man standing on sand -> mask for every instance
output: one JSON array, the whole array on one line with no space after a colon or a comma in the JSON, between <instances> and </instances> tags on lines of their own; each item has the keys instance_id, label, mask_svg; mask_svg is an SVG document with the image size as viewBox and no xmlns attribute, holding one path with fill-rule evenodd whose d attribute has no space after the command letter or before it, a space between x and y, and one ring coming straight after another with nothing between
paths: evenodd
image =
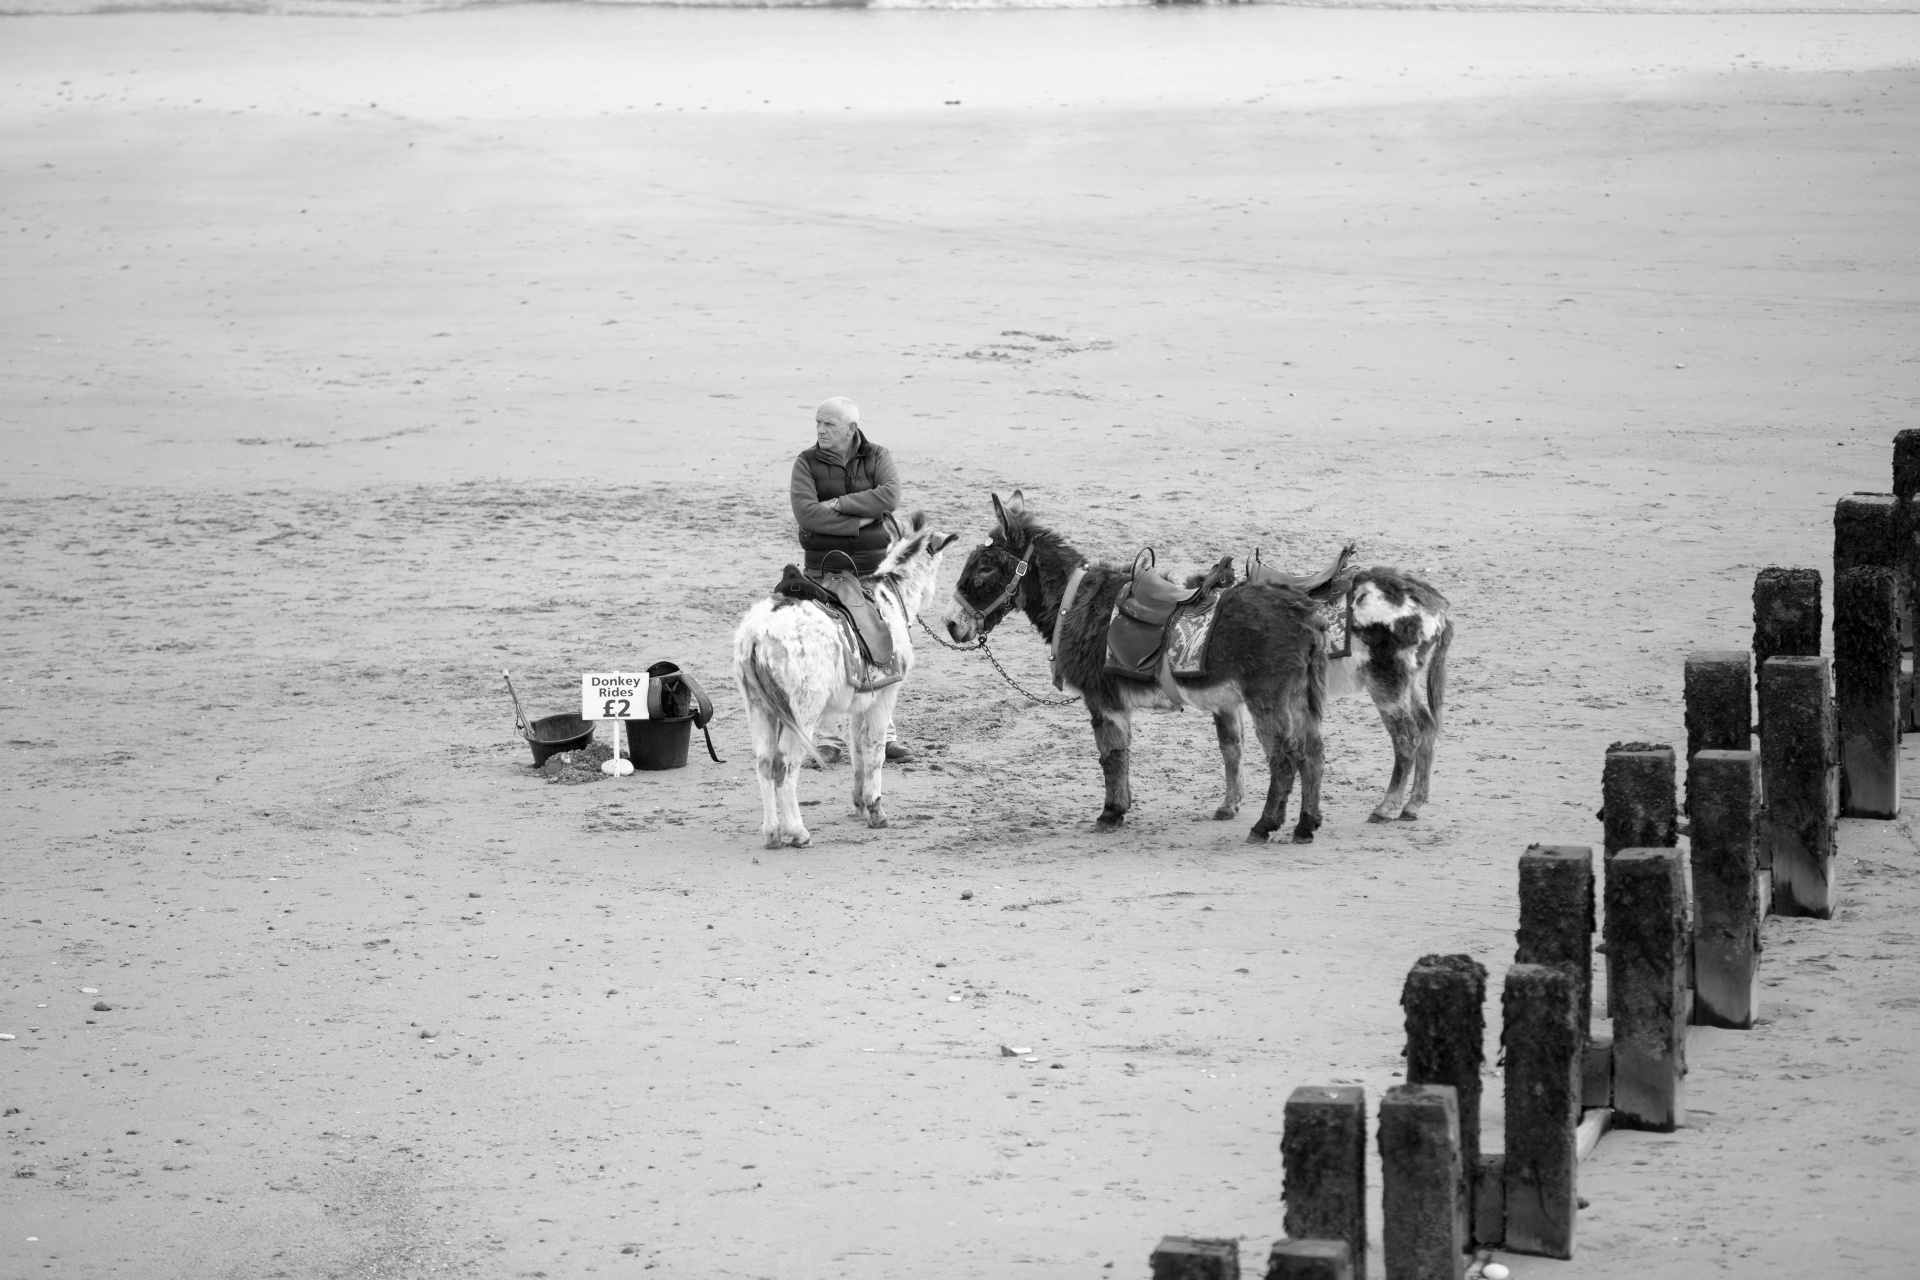
<instances>
[{"instance_id":1,"label":"man standing on sand","mask_svg":"<svg viewBox=\"0 0 1920 1280\"><path fill-rule=\"evenodd\" d=\"M900 484L890 453L860 432L858 407L847 397L837 396L820 403L815 414L816 444L796 457L790 485L791 504L798 526L806 573L818 578L827 552L839 550L851 556L860 575L872 574L880 565L893 536L891 513L899 506ZM847 755L843 729L823 721L814 738L821 759L836 763ZM888 723L885 760L897 763L911 758L911 751L896 740L894 725Z\"/></svg>"}]
</instances>

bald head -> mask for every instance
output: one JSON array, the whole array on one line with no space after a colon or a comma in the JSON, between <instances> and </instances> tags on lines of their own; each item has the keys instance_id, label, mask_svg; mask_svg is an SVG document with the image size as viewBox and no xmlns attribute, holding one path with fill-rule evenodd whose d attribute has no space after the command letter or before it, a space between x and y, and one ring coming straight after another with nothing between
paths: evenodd
<instances>
[{"instance_id":1,"label":"bald head","mask_svg":"<svg viewBox=\"0 0 1920 1280\"><path fill-rule=\"evenodd\" d=\"M824 401L817 407L815 416L817 442L822 451L843 457L859 422L859 409L848 397L836 396Z\"/></svg>"}]
</instances>

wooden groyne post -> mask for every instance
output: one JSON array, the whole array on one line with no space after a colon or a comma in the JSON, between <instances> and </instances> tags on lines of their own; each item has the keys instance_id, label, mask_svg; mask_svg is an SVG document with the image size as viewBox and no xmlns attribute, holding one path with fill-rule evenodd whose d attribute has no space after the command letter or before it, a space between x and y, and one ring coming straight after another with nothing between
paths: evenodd
<instances>
[{"instance_id":1,"label":"wooden groyne post","mask_svg":"<svg viewBox=\"0 0 1920 1280\"><path fill-rule=\"evenodd\" d=\"M1705 750L1690 760L1688 790L1693 806L1690 850L1694 903L1694 1000L1691 1017L1694 1024L1749 1029L1757 1013L1761 923L1766 909L1758 867L1760 772L1757 752Z\"/></svg>"},{"instance_id":2,"label":"wooden groyne post","mask_svg":"<svg viewBox=\"0 0 1920 1280\"><path fill-rule=\"evenodd\" d=\"M1504 1164L1505 1214L1504 1247L1511 1251L1564 1259L1572 1257L1576 1214L1577 1128L1580 1116L1581 1052L1585 1029L1579 1022L1575 975L1558 965L1516 964L1506 973L1502 1001L1506 1123Z\"/></svg>"},{"instance_id":3,"label":"wooden groyne post","mask_svg":"<svg viewBox=\"0 0 1920 1280\"><path fill-rule=\"evenodd\" d=\"M1378 1142L1382 1165L1383 1254L1387 1280L1458 1280L1464 1274L1467 1245L1460 1202L1461 1162L1458 1102L1451 1086L1406 1084L1387 1089L1380 1106Z\"/></svg>"},{"instance_id":4,"label":"wooden groyne post","mask_svg":"<svg viewBox=\"0 0 1920 1280\"><path fill-rule=\"evenodd\" d=\"M1762 774L1767 813L1764 862L1772 877L1772 910L1778 914L1830 918L1832 910L1832 867L1835 849L1838 786L1829 664L1823 657L1782 656L1771 658L1761 666L1759 686L1762 723Z\"/></svg>"},{"instance_id":5,"label":"wooden groyne post","mask_svg":"<svg viewBox=\"0 0 1920 1280\"><path fill-rule=\"evenodd\" d=\"M1620 850L1631 847L1663 847L1677 844L1678 824L1675 753L1669 744L1615 743L1608 747L1603 768L1603 860L1609 862ZM1609 912L1602 929L1607 943L1608 1016L1613 1016L1617 971L1613 958L1613 922Z\"/></svg>"},{"instance_id":6,"label":"wooden groyne post","mask_svg":"<svg viewBox=\"0 0 1920 1280\"><path fill-rule=\"evenodd\" d=\"M1627 1128L1669 1132L1684 1122L1683 1080L1687 990L1685 972L1689 941L1686 919L1686 884L1679 851L1673 848L1640 848L1620 851L1606 869L1606 902L1611 960L1620 985L1613 999L1614 1124Z\"/></svg>"},{"instance_id":7,"label":"wooden groyne post","mask_svg":"<svg viewBox=\"0 0 1920 1280\"><path fill-rule=\"evenodd\" d=\"M1284 1107L1282 1147L1285 1236L1294 1239L1328 1239L1342 1241L1350 1248L1355 1275L1366 1275L1366 1115L1364 1090L1357 1086L1303 1086L1293 1090Z\"/></svg>"},{"instance_id":8,"label":"wooden groyne post","mask_svg":"<svg viewBox=\"0 0 1920 1280\"><path fill-rule=\"evenodd\" d=\"M1472 1239L1472 1187L1480 1161L1481 1072L1484 1059L1486 969L1467 955L1427 955L1418 961L1405 979L1401 1001L1406 1016L1406 1083L1452 1086L1457 1099L1460 1148L1460 1184L1457 1202L1462 1215L1461 1230L1464 1239Z\"/></svg>"},{"instance_id":9,"label":"wooden groyne post","mask_svg":"<svg viewBox=\"0 0 1920 1280\"><path fill-rule=\"evenodd\" d=\"M1903 608L1899 581L1893 569L1882 565L1856 565L1837 570L1834 587L1834 694L1840 755L1842 811L1851 816L1891 819L1900 809L1901 667L1900 631Z\"/></svg>"}]
</instances>

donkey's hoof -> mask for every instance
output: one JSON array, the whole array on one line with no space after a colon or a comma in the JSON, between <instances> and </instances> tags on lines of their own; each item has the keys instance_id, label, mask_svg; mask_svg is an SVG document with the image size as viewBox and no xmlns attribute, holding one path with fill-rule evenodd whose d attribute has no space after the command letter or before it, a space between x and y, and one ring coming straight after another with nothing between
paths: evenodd
<instances>
[{"instance_id":1,"label":"donkey's hoof","mask_svg":"<svg viewBox=\"0 0 1920 1280\"><path fill-rule=\"evenodd\" d=\"M1368 823L1384 824L1396 820L1395 815L1384 813L1378 809L1369 814Z\"/></svg>"},{"instance_id":2,"label":"donkey's hoof","mask_svg":"<svg viewBox=\"0 0 1920 1280\"><path fill-rule=\"evenodd\" d=\"M764 847L768 849L777 849L783 846L785 838L779 831L764 833Z\"/></svg>"},{"instance_id":3,"label":"donkey's hoof","mask_svg":"<svg viewBox=\"0 0 1920 1280\"><path fill-rule=\"evenodd\" d=\"M1116 830L1124 824L1125 814L1111 811L1103 811L1096 819L1094 826L1095 831L1111 831Z\"/></svg>"},{"instance_id":4,"label":"donkey's hoof","mask_svg":"<svg viewBox=\"0 0 1920 1280\"><path fill-rule=\"evenodd\" d=\"M787 843L796 848L806 848L810 846L811 840L810 833L803 830L797 834L787 838Z\"/></svg>"},{"instance_id":5,"label":"donkey's hoof","mask_svg":"<svg viewBox=\"0 0 1920 1280\"><path fill-rule=\"evenodd\" d=\"M1223 805L1218 807L1212 816L1215 821L1224 821L1233 819L1238 814L1238 805Z\"/></svg>"},{"instance_id":6,"label":"donkey's hoof","mask_svg":"<svg viewBox=\"0 0 1920 1280\"><path fill-rule=\"evenodd\" d=\"M1418 820L1419 814L1417 810L1409 809L1404 811L1399 815L1397 820L1403 822L1412 822Z\"/></svg>"},{"instance_id":7,"label":"donkey's hoof","mask_svg":"<svg viewBox=\"0 0 1920 1280\"><path fill-rule=\"evenodd\" d=\"M1291 842L1295 844L1310 844L1314 842L1314 836L1313 832L1296 830L1291 838Z\"/></svg>"},{"instance_id":8,"label":"donkey's hoof","mask_svg":"<svg viewBox=\"0 0 1920 1280\"><path fill-rule=\"evenodd\" d=\"M868 828L885 828L889 826L889 820L877 803L866 812L865 816Z\"/></svg>"}]
</instances>

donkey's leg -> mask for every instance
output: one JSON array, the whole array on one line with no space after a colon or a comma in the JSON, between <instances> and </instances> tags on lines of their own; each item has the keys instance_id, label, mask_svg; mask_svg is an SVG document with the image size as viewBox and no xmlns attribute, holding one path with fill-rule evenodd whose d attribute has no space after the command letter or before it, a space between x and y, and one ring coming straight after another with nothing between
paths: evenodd
<instances>
[{"instance_id":1,"label":"donkey's leg","mask_svg":"<svg viewBox=\"0 0 1920 1280\"><path fill-rule=\"evenodd\" d=\"M1417 718L1404 694L1390 702L1376 697L1376 704L1394 751L1394 764L1385 795L1369 816L1369 822L1381 823L1393 821L1400 817L1406 805L1416 770L1416 756L1421 734Z\"/></svg>"},{"instance_id":2,"label":"donkey's leg","mask_svg":"<svg viewBox=\"0 0 1920 1280\"><path fill-rule=\"evenodd\" d=\"M1229 820L1236 816L1243 798L1241 775L1243 732L1239 707L1234 707L1214 714L1214 722L1224 766L1226 784L1225 797L1213 816L1217 820Z\"/></svg>"},{"instance_id":3,"label":"donkey's leg","mask_svg":"<svg viewBox=\"0 0 1920 1280\"><path fill-rule=\"evenodd\" d=\"M772 718L756 709L752 712L751 731L754 743L756 779L763 805L763 817L760 830L767 848L778 848L782 842L775 776L781 728Z\"/></svg>"},{"instance_id":4,"label":"donkey's leg","mask_svg":"<svg viewBox=\"0 0 1920 1280\"><path fill-rule=\"evenodd\" d=\"M810 835L804 823L797 798L797 787L804 751L797 737L789 731L783 731L778 740L778 753L773 770L781 836L784 842L798 848L809 847Z\"/></svg>"},{"instance_id":5,"label":"donkey's leg","mask_svg":"<svg viewBox=\"0 0 1920 1280\"><path fill-rule=\"evenodd\" d=\"M1295 844L1311 843L1322 822L1321 805L1321 790L1324 767L1324 745L1318 722L1305 725L1296 725L1290 744L1301 780L1301 811L1292 837Z\"/></svg>"},{"instance_id":6,"label":"donkey's leg","mask_svg":"<svg viewBox=\"0 0 1920 1280\"><path fill-rule=\"evenodd\" d=\"M1275 839L1284 822L1296 771L1296 765L1285 744L1283 737L1269 717L1250 707L1257 736L1267 759L1269 770L1269 788L1262 814L1252 827L1247 838L1248 843L1263 844Z\"/></svg>"},{"instance_id":7,"label":"donkey's leg","mask_svg":"<svg viewBox=\"0 0 1920 1280\"><path fill-rule=\"evenodd\" d=\"M882 808L882 782L886 733L898 687L894 684L865 699L857 699L850 723L850 740L855 778L854 801L857 816L863 816L870 828L883 828L889 824Z\"/></svg>"},{"instance_id":8,"label":"donkey's leg","mask_svg":"<svg viewBox=\"0 0 1920 1280\"><path fill-rule=\"evenodd\" d=\"M846 715L845 744L847 756L852 765L851 794L853 816L865 818L869 791L868 758L864 750L864 727L871 701L870 695L855 695Z\"/></svg>"},{"instance_id":9,"label":"donkey's leg","mask_svg":"<svg viewBox=\"0 0 1920 1280\"><path fill-rule=\"evenodd\" d=\"M1428 799L1430 778L1439 735L1439 725L1424 697L1418 690L1424 687L1425 671L1416 672L1416 679L1421 682L1416 687L1413 712L1416 737L1414 749L1414 770L1409 797L1399 816L1400 821L1414 821Z\"/></svg>"},{"instance_id":10,"label":"donkey's leg","mask_svg":"<svg viewBox=\"0 0 1920 1280\"><path fill-rule=\"evenodd\" d=\"M1416 709L1422 734L1416 760L1416 773L1412 795L1401 816L1405 821L1417 817L1428 798L1431 774L1437 746L1443 728L1447 660L1453 633L1452 623L1443 617L1439 621L1436 639L1424 651L1413 681Z\"/></svg>"},{"instance_id":11,"label":"donkey's leg","mask_svg":"<svg viewBox=\"0 0 1920 1280\"><path fill-rule=\"evenodd\" d=\"M1124 708L1109 710L1091 709L1094 735L1105 782L1105 806L1096 821L1096 830L1111 830L1121 826L1131 805L1129 774L1130 715Z\"/></svg>"}]
</instances>

